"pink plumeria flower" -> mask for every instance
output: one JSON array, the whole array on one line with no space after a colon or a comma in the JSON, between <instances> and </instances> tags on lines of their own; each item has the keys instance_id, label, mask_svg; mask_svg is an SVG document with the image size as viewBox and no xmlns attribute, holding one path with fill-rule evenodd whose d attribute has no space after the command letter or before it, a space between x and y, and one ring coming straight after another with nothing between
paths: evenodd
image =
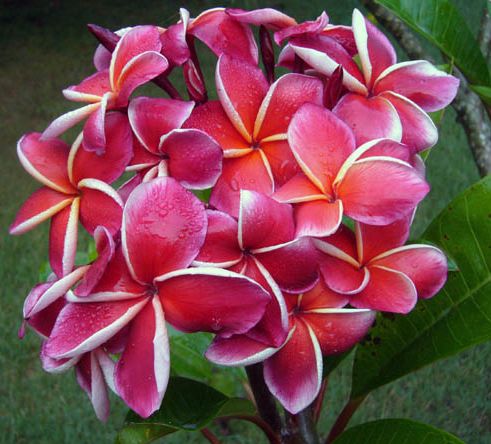
<instances>
[{"instance_id":1,"label":"pink plumeria flower","mask_svg":"<svg viewBox=\"0 0 491 444\"><path fill-rule=\"evenodd\" d=\"M88 117L89 117L84 127L85 149L92 151L104 152L106 138L104 130L106 110L126 106L131 93L139 86L151 80L156 77L167 69L168 63L164 56L160 54L161 46L159 29L154 26L137 26L126 32L118 42L111 58L110 68L99 71L78 85L69 87L62 92L68 100L89 104L63 115L54 120L43 133L43 140L59 136L69 128Z\"/></svg>"},{"instance_id":2,"label":"pink plumeria flower","mask_svg":"<svg viewBox=\"0 0 491 444\"><path fill-rule=\"evenodd\" d=\"M288 145L286 133L291 117L300 106L307 102L322 104L322 84L320 80L312 77L296 74L286 74L270 86L263 73L258 67L228 56L221 56L218 62L216 73L216 81L219 101L211 101L196 108L184 126L190 128L196 128L206 132L220 144L224 152L223 171L212 192L210 202L213 206L234 216L238 216L240 189L248 189L268 194L274 192L275 184L282 184L297 172L298 167Z\"/></svg>"},{"instance_id":3,"label":"pink plumeria flower","mask_svg":"<svg viewBox=\"0 0 491 444\"><path fill-rule=\"evenodd\" d=\"M343 226L337 233L327 238L314 241L318 249L324 253L320 263L320 269L324 280L330 288L349 297L349 302L352 306L396 313L409 313L414 307L418 298L429 298L436 294L444 285L447 274L447 262L444 254L437 248L429 245L419 244L404 245L409 235L410 216L386 226L372 226L356 222L355 233Z\"/></svg>"},{"instance_id":4,"label":"pink plumeria flower","mask_svg":"<svg viewBox=\"0 0 491 444\"><path fill-rule=\"evenodd\" d=\"M355 140L352 132L348 126L327 109L311 104L304 104L294 116L288 130L288 140L293 153L302 171L274 193L273 197L279 201L294 204L297 224L297 236L328 236L337 230L344 214L358 221L380 225L387 224L413 211L415 207L429 191L429 187L420 173L399 157L408 155L408 150L399 144L382 141L371 142L355 150Z\"/></svg>"},{"instance_id":5,"label":"pink plumeria flower","mask_svg":"<svg viewBox=\"0 0 491 444\"><path fill-rule=\"evenodd\" d=\"M40 133L31 133L22 137L18 143L17 150L20 161L28 173L44 185L30 196L20 209L10 229L11 234L21 234L30 230L45 220L52 218L50 233L50 265L59 278L73 270L77 243L77 229L79 220L86 230L92 235L98 225L104 225L113 235L120 229L123 207L123 202L119 195L109 184L119 178L124 171L132 156L132 139L131 130L126 116L118 112L110 112L105 120L105 131L107 135L106 149L104 155L98 155L83 149L84 141L81 134L70 149L63 141L56 139L42 140Z\"/></svg>"},{"instance_id":6,"label":"pink plumeria flower","mask_svg":"<svg viewBox=\"0 0 491 444\"><path fill-rule=\"evenodd\" d=\"M172 177L179 181L184 187L194 189L204 189L211 188L216 182L221 172L223 155L220 146L209 136L204 131L193 129L179 129L191 113L195 103L168 99L140 97L131 101L128 110L129 120L136 138L134 156L128 170L145 172L145 181L158 176L167 176Z\"/></svg>"},{"instance_id":7,"label":"pink plumeria flower","mask_svg":"<svg viewBox=\"0 0 491 444\"><path fill-rule=\"evenodd\" d=\"M355 8L353 15L352 28L361 66L360 70L349 53L340 46L324 47L292 43L291 46L297 55L318 72L329 76L340 63L344 70L344 85L350 92L342 98L333 111L353 129L358 145L375 138L390 138L402 142L418 152L436 144L438 135L436 127L426 112L440 110L449 104L455 97L459 83L458 79L438 69L428 62L423 60L396 63L396 53L390 41Z\"/></svg>"},{"instance_id":8,"label":"pink plumeria flower","mask_svg":"<svg viewBox=\"0 0 491 444\"><path fill-rule=\"evenodd\" d=\"M159 408L165 392L170 371L168 338L165 321L184 332L207 331L228 335L245 333L259 321L270 298L267 292L258 284L248 278L232 272L213 268L187 268L199 252L205 238L207 223L205 208L200 201L171 178L156 178L150 182L142 184L133 191L125 206L120 248L116 249L103 274L88 296L78 297L72 292L69 297L70 303L65 306L58 317L45 349L47 356L56 359L72 358L96 349L126 328L125 343L114 373L116 391L128 405L142 417L147 417ZM200 288L200 297L196 299L196 288Z\"/></svg>"},{"instance_id":9,"label":"pink plumeria flower","mask_svg":"<svg viewBox=\"0 0 491 444\"><path fill-rule=\"evenodd\" d=\"M271 392L290 413L296 414L312 403L319 393L323 376L323 363L322 356L337 354L348 350L364 337L375 319L375 313L369 310L343 308L346 304L346 297L336 294L320 282L313 289L300 295L285 295L289 316L289 336L281 348L273 348L244 335L227 338L217 336L206 352L206 358L215 363L228 366L242 366L264 361L264 379Z\"/></svg>"},{"instance_id":10,"label":"pink plumeria flower","mask_svg":"<svg viewBox=\"0 0 491 444\"><path fill-rule=\"evenodd\" d=\"M316 253L308 239L295 240L295 227L291 205L279 203L261 193L245 190L240 192L240 206L238 222L228 214L218 211L208 210L208 229L205 242L194 264L201 266L210 266L233 269L253 279L269 290L272 298L267 308L265 318L253 329L246 334L270 345L278 346L284 341L287 331L287 316L285 303L280 289L292 292L302 292L312 287L318 279Z\"/></svg>"}]
</instances>

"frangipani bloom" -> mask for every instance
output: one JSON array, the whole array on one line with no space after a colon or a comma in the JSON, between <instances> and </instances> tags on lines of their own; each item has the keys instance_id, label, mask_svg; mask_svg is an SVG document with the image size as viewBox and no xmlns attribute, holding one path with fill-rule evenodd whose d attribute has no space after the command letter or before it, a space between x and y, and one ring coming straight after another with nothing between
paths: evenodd
<instances>
[{"instance_id":1,"label":"frangipani bloom","mask_svg":"<svg viewBox=\"0 0 491 444\"><path fill-rule=\"evenodd\" d=\"M164 56L160 54L161 46L159 29L154 26L137 26L126 32L118 42L111 57L110 68L99 71L83 81L79 85L71 86L63 91L64 96L70 100L89 104L61 116L51 123L42 136L44 140L58 136L77 123L88 117L89 118L84 127L85 149L92 151L103 152L106 144L105 126L104 121L107 110L126 106L130 96L137 87L151 80L167 69L168 63Z\"/></svg>"},{"instance_id":2,"label":"frangipani bloom","mask_svg":"<svg viewBox=\"0 0 491 444\"><path fill-rule=\"evenodd\" d=\"M83 148L85 141L80 134L71 149L62 141L58 139L42 140L40 133L31 133L22 137L18 143L17 150L20 161L28 173L44 185L30 196L20 209L10 229L10 234L23 234L45 220L52 218L50 233L50 265L59 278L72 271L76 253L78 220L91 235L98 225L104 225L113 235L120 229L123 206L123 202L117 192L108 184L119 178L132 156L132 135L126 116L118 112L110 112L105 119L105 131L108 137L104 155L98 155Z\"/></svg>"},{"instance_id":3,"label":"frangipani bloom","mask_svg":"<svg viewBox=\"0 0 491 444\"><path fill-rule=\"evenodd\" d=\"M272 299L261 322L246 334L269 345L278 346L284 341L287 331L287 316L285 303L280 288L292 292L302 292L312 287L318 279L316 253L309 239L294 239L295 227L291 205L279 203L261 193L245 190L240 192L240 205L238 222L227 214L219 211L208 211L208 228L206 240L194 263L195 265L228 268L239 272L253 279L271 291Z\"/></svg>"},{"instance_id":4,"label":"frangipani bloom","mask_svg":"<svg viewBox=\"0 0 491 444\"><path fill-rule=\"evenodd\" d=\"M380 225L387 224L411 212L427 193L429 189L428 185L417 171L407 163L393 156L392 151L401 151L398 143L395 150L390 150L391 155L367 154L374 144L368 144L355 150L355 140L352 132L347 125L327 109L311 104L304 104L295 115L288 129L288 139L292 151L299 164L302 171L279 189L273 196L277 201L295 204L295 210L297 226L297 236L327 236L335 232L340 225L343 213L359 221Z\"/></svg>"},{"instance_id":5,"label":"frangipani bloom","mask_svg":"<svg viewBox=\"0 0 491 444\"><path fill-rule=\"evenodd\" d=\"M218 364L230 366L242 366L264 361L264 379L270 390L287 410L295 414L311 404L319 393L323 377L323 366L322 355L329 355L341 353L349 349L364 337L375 318L375 311L344 308L347 298L332 291L320 281L312 290L299 295L285 295L289 316L289 332L287 340L280 348L273 348L244 335L227 338L217 336L206 352L206 356L209 360Z\"/></svg>"},{"instance_id":6,"label":"frangipani bloom","mask_svg":"<svg viewBox=\"0 0 491 444\"><path fill-rule=\"evenodd\" d=\"M54 359L72 358L96 349L126 328L125 343L121 356L116 365L114 374L116 391L134 411L146 418L159 407L165 392L169 375L169 347L165 321L184 332L209 331L224 335L241 334L251 329L261 318L270 297L262 287L250 279L232 272L213 268L187 268L198 253L205 238L207 219L203 204L171 178L156 178L150 182L139 185L132 193L125 206L120 248L115 251L98 283L92 287L91 295L78 297L73 294L69 296L70 303L63 308L57 319L45 348L46 355ZM199 298L195 297L199 287Z\"/></svg>"},{"instance_id":7,"label":"frangipani bloom","mask_svg":"<svg viewBox=\"0 0 491 444\"><path fill-rule=\"evenodd\" d=\"M354 9L352 28L361 67L361 71L348 52L340 45L317 47L308 41L304 44L296 42L290 44L296 54L317 71L327 76L331 75L337 66L341 65L344 70L344 85L350 92L343 97L334 109L335 114L342 118L354 131L358 145L375 138L389 138L402 142L418 152L434 145L437 141L438 134L435 126L426 112L440 110L449 104L455 96L459 85L458 79L436 68L428 62L421 60L397 63L395 50L385 35L363 17L359 11Z\"/></svg>"},{"instance_id":8,"label":"frangipani bloom","mask_svg":"<svg viewBox=\"0 0 491 444\"><path fill-rule=\"evenodd\" d=\"M128 110L129 120L136 138L135 145L135 154L128 169L134 171L145 170L145 180L162 175L172 177L179 181L184 187L194 189L204 189L211 188L216 182L221 172L222 164L222 151L219 145L203 131L194 129L180 129L181 125L189 116L195 103L168 99L140 97L131 101Z\"/></svg>"},{"instance_id":9,"label":"frangipani bloom","mask_svg":"<svg viewBox=\"0 0 491 444\"><path fill-rule=\"evenodd\" d=\"M320 268L324 281L332 290L347 295L352 306L382 311L401 313L409 313L414 307L418 298L430 298L440 290L445 282L447 274L447 262L444 254L434 246L418 244L404 245L409 235L410 218L404 218L389 225L383 226L372 226L361 223L355 223L355 233L343 226L332 236L314 241L318 249L325 253L320 263Z\"/></svg>"},{"instance_id":10,"label":"frangipani bloom","mask_svg":"<svg viewBox=\"0 0 491 444\"><path fill-rule=\"evenodd\" d=\"M190 128L198 128L212 136L224 150L223 171L211 194L210 203L218 209L237 217L238 213L240 189L247 189L269 194L273 192L276 184L282 185L297 172L298 168L288 145L286 132L292 116L300 106L307 102L322 104L322 84L320 80L312 77L296 74L288 74L283 76L270 86L261 70L255 66L228 56L221 56L218 62L216 73L216 82L219 101L211 101L203 105L196 107L184 126Z\"/></svg>"}]
</instances>

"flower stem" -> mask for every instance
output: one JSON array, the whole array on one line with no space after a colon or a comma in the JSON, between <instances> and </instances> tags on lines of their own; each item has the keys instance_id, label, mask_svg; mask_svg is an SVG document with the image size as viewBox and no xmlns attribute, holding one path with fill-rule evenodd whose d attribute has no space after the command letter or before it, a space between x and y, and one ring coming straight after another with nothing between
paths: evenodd
<instances>
[{"instance_id":1,"label":"flower stem","mask_svg":"<svg viewBox=\"0 0 491 444\"><path fill-rule=\"evenodd\" d=\"M313 418L315 423L317 424L319 420L322 409L323 403L328 385L328 378L326 377L323 381L320 390L319 394L313 404Z\"/></svg>"},{"instance_id":2,"label":"flower stem","mask_svg":"<svg viewBox=\"0 0 491 444\"><path fill-rule=\"evenodd\" d=\"M341 412L333 426L326 440L325 444L330 444L344 431L350 420L356 411L365 399L366 395L354 399L350 399L344 408Z\"/></svg>"},{"instance_id":3,"label":"flower stem","mask_svg":"<svg viewBox=\"0 0 491 444\"><path fill-rule=\"evenodd\" d=\"M246 371L255 400L259 415L269 426L278 436L282 427L280 416L277 409L275 400L265 383L263 375L263 367L261 363L251 365L246 367Z\"/></svg>"},{"instance_id":4,"label":"flower stem","mask_svg":"<svg viewBox=\"0 0 491 444\"><path fill-rule=\"evenodd\" d=\"M221 442L209 429L205 428L204 428L200 430L201 434L212 444L221 444Z\"/></svg>"},{"instance_id":5,"label":"flower stem","mask_svg":"<svg viewBox=\"0 0 491 444\"><path fill-rule=\"evenodd\" d=\"M259 427L264 433L268 439L270 444L281 444L280 438L273 430L268 423L261 418L257 416L251 415L233 415L235 416L224 417L220 419L229 420L235 419L247 421L252 423Z\"/></svg>"},{"instance_id":6,"label":"flower stem","mask_svg":"<svg viewBox=\"0 0 491 444\"><path fill-rule=\"evenodd\" d=\"M319 439L314 419L314 412L312 406L310 406L294 415L286 411L285 410L286 426L282 433L282 442L286 444L319 444Z\"/></svg>"}]
</instances>

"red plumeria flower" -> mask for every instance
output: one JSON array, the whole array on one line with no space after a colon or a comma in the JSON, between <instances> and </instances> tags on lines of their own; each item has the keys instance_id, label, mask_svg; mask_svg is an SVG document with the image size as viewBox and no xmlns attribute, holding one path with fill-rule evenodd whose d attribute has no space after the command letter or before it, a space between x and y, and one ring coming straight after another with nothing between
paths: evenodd
<instances>
[{"instance_id":1,"label":"red plumeria flower","mask_svg":"<svg viewBox=\"0 0 491 444\"><path fill-rule=\"evenodd\" d=\"M77 229L79 220L87 231L92 235L98 225L104 225L113 235L120 229L123 207L123 202L118 194L109 184L119 178L124 171L132 155L132 139L131 130L127 118L122 113L110 112L105 120L105 131L108 137L104 155L98 155L83 149L84 141L81 134L71 149L62 141L58 139L42 140L40 133L31 133L22 137L18 143L17 150L20 161L28 173L44 185L30 196L20 209L10 229L10 234L23 234L45 220L52 218L50 233L50 265L59 278L73 270L77 243Z\"/></svg>"},{"instance_id":2,"label":"red plumeria flower","mask_svg":"<svg viewBox=\"0 0 491 444\"><path fill-rule=\"evenodd\" d=\"M312 287L318 279L317 268L317 257L309 239L294 239L295 227L291 205L279 203L264 195L253 191L241 190L240 206L238 222L226 213L208 210L208 229L205 243L194 263L195 265L228 268L238 271L260 283L263 287L269 289L272 299L267 308L265 318L252 330L246 334L270 345L278 346L284 341L287 331L287 316L285 303L280 288L292 292L302 292Z\"/></svg>"},{"instance_id":3,"label":"red plumeria flower","mask_svg":"<svg viewBox=\"0 0 491 444\"><path fill-rule=\"evenodd\" d=\"M69 297L70 303L65 306L58 317L45 349L47 356L56 359L72 358L97 349L127 327L125 344L114 374L116 391L130 407L143 417L147 417L159 408L166 389L169 375L169 347L165 321L184 332L207 331L228 335L245 333L260 321L270 297L261 286L250 279L235 273L213 268L187 268L196 256L205 239L207 220L203 204L171 178L158 178L135 188L125 206L123 221L121 247L116 250L99 281L92 287L90 296L77 297L73 292ZM200 297L196 299L196 288L200 288Z\"/></svg>"},{"instance_id":4,"label":"red plumeria flower","mask_svg":"<svg viewBox=\"0 0 491 444\"><path fill-rule=\"evenodd\" d=\"M399 313L409 313L414 307L418 298L429 298L436 294L444 285L447 274L447 262L445 256L438 248L428 245L416 244L404 245L409 235L410 218L404 218L386 226L372 226L356 222L355 233L343 226L337 233L327 238L314 241L318 249L325 254L320 263L320 270L327 285L335 291L348 295L350 304L356 307Z\"/></svg>"},{"instance_id":5,"label":"red plumeria flower","mask_svg":"<svg viewBox=\"0 0 491 444\"><path fill-rule=\"evenodd\" d=\"M145 170L145 180L149 180L157 176L170 176L179 181L184 187L194 189L206 189L212 187L216 182L221 172L223 155L220 146L209 136L204 131L193 129L179 129L189 116L194 106L194 102L186 102L175 100L140 97L132 100L128 109L129 120L137 140L135 144L135 154L128 170L138 171Z\"/></svg>"},{"instance_id":6,"label":"red plumeria flower","mask_svg":"<svg viewBox=\"0 0 491 444\"><path fill-rule=\"evenodd\" d=\"M63 91L65 97L71 101L90 103L83 107L65 114L54 120L44 132L43 139L56 137L77 123L88 117L89 118L84 127L85 149L92 151L103 152L106 144L105 127L104 121L107 109L125 107L132 92L139 86L153 79L167 69L168 63L164 56L160 54L161 46L159 29L154 26L137 26L126 32L118 42L111 58L110 68L99 71L78 85L69 87Z\"/></svg>"},{"instance_id":7,"label":"red plumeria flower","mask_svg":"<svg viewBox=\"0 0 491 444\"><path fill-rule=\"evenodd\" d=\"M288 140L293 153L298 162L303 173L296 175L272 196L279 201L295 204L297 227L297 236L327 236L335 232L340 225L343 213L359 221L380 225L387 224L411 212L427 193L430 188L415 168L397 157L409 152L399 144L394 147L385 141L381 142L389 155L381 155L381 144L367 144L355 150L355 142L353 134L349 127L331 112L317 105L305 104L294 116L288 130ZM370 149L374 150L372 155Z\"/></svg>"},{"instance_id":8,"label":"red plumeria flower","mask_svg":"<svg viewBox=\"0 0 491 444\"><path fill-rule=\"evenodd\" d=\"M363 17L362 13L354 9L352 28L361 65L361 71L349 53L340 46L312 46L292 43L291 45L296 54L317 71L329 76L340 63L344 70L344 85L351 92L343 97L333 111L353 129L358 144L377 138L385 137L400 141L413 148L416 153L437 143L437 129L425 111L437 111L448 105L455 97L459 83L458 79L436 68L428 62L421 60L397 63L395 50L385 35Z\"/></svg>"},{"instance_id":9,"label":"red plumeria flower","mask_svg":"<svg viewBox=\"0 0 491 444\"><path fill-rule=\"evenodd\" d=\"M275 183L280 185L284 183L297 172L298 168L288 145L286 132L292 116L300 106L307 102L322 104L322 84L319 79L298 74L288 74L283 76L270 86L264 75L260 69L243 61L222 55L217 64L216 79L219 101L211 101L196 108L184 126L203 130L213 137L224 149L224 158L222 174L212 192L210 202L213 206L234 216L238 215L240 189L248 189L268 194L274 191Z\"/></svg>"},{"instance_id":10,"label":"red plumeria flower","mask_svg":"<svg viewBox=\"0 0 491 444\"><path fill-rule=\"evenodd\" d=\"M264 379L273 394L290 413L296 414L312 403L318 394L322 383L323 364L322 355L331 355L341 353L348 350L364 337L375 319L375 313L369 310L342 308L346 303L346 298L335 293L320 282L311 290L301 295L285 295L289 313L289 335L285 343L279 348L272 348L244 335L227 338L217 336L208 349L205 355L211 361L218 364L230 366L239 366L250 365L264 360Z\"/></svg>"}]
</instances>

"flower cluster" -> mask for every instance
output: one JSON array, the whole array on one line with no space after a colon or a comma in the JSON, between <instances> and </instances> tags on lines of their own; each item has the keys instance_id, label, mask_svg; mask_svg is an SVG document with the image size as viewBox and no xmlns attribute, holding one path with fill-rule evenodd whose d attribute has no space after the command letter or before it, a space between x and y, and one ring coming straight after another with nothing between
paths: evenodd
<instances>
[{"instance_id":1,"label":"flower cluster","mask_svg":"<svg viewBox=\"0 0 491 444\"><path fill-rule=\"evenodd\" d=\"M437 130L427 112L444 108L456 94L458 80L424 61L396 63L395 51L387 38L355 9L351 27L331 25L325 12L317 20L298 24L293 18L271 8L251 11L218 8L206 11L192 20L184 9L179 22L166 29L155 26L134 26L114 33L96 26L90 27L101 43L94 55L95 74L62 91L67 99L84 105L54 120L43 133L26 133L18 143L18 156L26 171L42 184L21 207L9 231L19 235L50 219L49 260L53 274L32 289L24 304L24 321L43 338L41 359L44 370L55 373L74 367L78 382L90 398L98 417L104 421L109 413L108 387L144 418L159 408L166 390L170 370L167 322L181 332L210 332L216 334L205 356L214 363L237 366L264 362L264 378L271 392L293 414L308 406L319 393L322 375L322 356L344 352L365 336L378 311L409 313L419 298L431 298L445 283L447 266L444 254L431 245L406 245L413 213L429 190L419 152L437 143ZM217 56L215 75L217 100L209 100L194 42L199 40ZM75 264L79 224L93 237L98 255L91 264ZM166 91L171 98L134 96L135 89L151 81ZM190 100L183 100L168 78L172 71L182 74ZM57 137L82 121L83 129L71 146ZM194 191L210 189L210 199L199 200ZM293 71L275 79L277 66ZM275 61L273 41L282 48ZM259 48L253 29L258 26ZM124 172L130 177L121 185Z\"/></svg>"}]
</instances>

